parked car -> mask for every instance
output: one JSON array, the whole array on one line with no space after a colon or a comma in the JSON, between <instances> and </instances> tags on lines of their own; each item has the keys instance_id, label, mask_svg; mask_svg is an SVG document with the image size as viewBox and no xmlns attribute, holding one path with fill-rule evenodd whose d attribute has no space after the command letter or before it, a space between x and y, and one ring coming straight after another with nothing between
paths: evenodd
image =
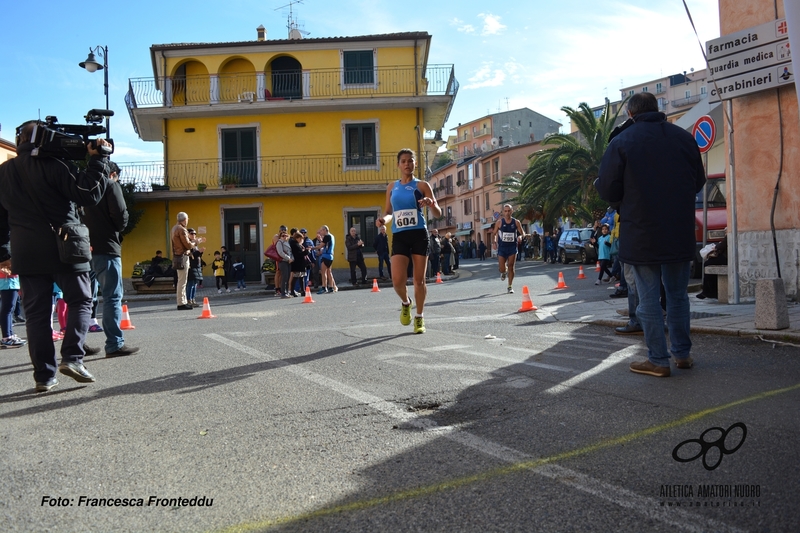
<instances>
[{"instance_id":1,"label":"parked car","mask_svg":"<svg viewBox=\"0 0 800 533\"><path fill-rule=\"evenodd\" d=\"M726 188L725 174L714 174L708 176L705 188L707 195L707 220L706 243L713 243L718 242L725 238L727 225ZM699 252L703 245L703 190L696 194L695 217L696 249L695 259L693 262L691 276L695 278L702 278L702 261Z\"/></svg>"},{"instance_id":2,"label":"parked car","mask_svg":"<svg viewBox=\"0 0 800 533\"><path fill-rule=\"evenodd\" d=\"M597 261L598 257L595 245L590 242L593 232L592 228L574 228L563 231L559 239L557 252L562 263L566 264L571 260L577 260L585 264L589 264Z\"/></svg>"}]
</instances>

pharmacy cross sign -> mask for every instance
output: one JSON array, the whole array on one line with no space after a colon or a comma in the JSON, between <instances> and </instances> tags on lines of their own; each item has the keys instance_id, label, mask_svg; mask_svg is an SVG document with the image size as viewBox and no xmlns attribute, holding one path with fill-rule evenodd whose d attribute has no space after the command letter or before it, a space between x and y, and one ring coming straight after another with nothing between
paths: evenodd
<instances>
[{"instance_id":1,"label":"pharmacy cross sign","mask_svg":"<svg viewBox=\"0 0 800 533\"><path fill-rule=\"evenodd\" d=\"M694 125L692 129L692 135L697 143L701 153L705 153L710 150L714 143L716 132L716 127L713 120L710 116L706 115L699 118Z\"/></svg>"}]
</instances>

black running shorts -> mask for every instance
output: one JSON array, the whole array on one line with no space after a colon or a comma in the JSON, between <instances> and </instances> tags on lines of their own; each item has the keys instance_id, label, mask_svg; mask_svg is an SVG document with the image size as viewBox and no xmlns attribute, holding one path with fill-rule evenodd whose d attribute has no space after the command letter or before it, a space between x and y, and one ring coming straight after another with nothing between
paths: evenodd
<instances>
[{"instance_id":1,"label":"black running shorts","mask_svg":"<svg viewBox=\"0 0 800 533\"><path fill-rule=\"evenodd\" d=\"M392 238L392 255L422 255L427 256L429 248L429 237L426 229L414 229L393 233Z\"/></svg>"}]
</instances>

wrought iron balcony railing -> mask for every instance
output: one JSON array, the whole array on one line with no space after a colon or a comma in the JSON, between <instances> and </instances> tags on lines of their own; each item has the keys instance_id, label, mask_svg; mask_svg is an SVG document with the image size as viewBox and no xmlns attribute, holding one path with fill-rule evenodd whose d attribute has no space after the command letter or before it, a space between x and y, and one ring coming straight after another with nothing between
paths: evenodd
<instances>
[{"instance_id":1,"label":"wrought iron balcony railing","mask_svg":"<svg viewBox=\"0 0 800 533\"><path fill-rule=\"evenodd\" d=\"M129 109L153 107L173 107L189 105L205 105L239 103L267 102L297 99L342 99L384 96L433 96L440 95L455 96L459 85L455 79L453 65L431 65L424 69L413 67L381 67L365 69L312 69L288 71L272 71L244 74L143 78L129 79L129 92L125 99Z\"/></svg>"},{"instance_id":2,"label":"wrought iron balcony railing","mask_svg":"<svg viewBox=\"0 0 800 533\"><path fill-rule=\"evenodd\" d=\"M134 183L138 192L158 190L168 187L172 190L190 190L223 188L227 185L242 188L296 187L377 184L385 184L397 178L396 153L356 155L348 157L342 155L294 156L265 156L251 161L224 161L220 159L185 160L164 162L122 163L121 182ZM351 164L355 162L371 161L370 164Z\"/></svg>"}]
</instances>

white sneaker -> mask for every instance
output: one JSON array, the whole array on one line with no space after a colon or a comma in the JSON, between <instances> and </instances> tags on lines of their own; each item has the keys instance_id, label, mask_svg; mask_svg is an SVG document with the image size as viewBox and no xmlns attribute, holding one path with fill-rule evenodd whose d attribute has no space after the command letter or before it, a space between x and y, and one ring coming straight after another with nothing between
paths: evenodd
<instances>
[{"instance_id":1,"label":"white sneaker","mask_svg":"<svg viewBox=\"0 0 800 533\"><path fill-rule=\"evenodd\" d=\"M227 291L225 292L230 293L231 292L229 288L225 290Z\"/></svg>"},{"instance_id":2,"label":"white sneaker","mask_svg":"<svg viewBox=\"0 0 800 533\"><path fill-rule=\"evenodd\" d=\"M221 289L218 289L218 294L221 294L222 290L221 292Z\"/></svg>"}]
</instances>

